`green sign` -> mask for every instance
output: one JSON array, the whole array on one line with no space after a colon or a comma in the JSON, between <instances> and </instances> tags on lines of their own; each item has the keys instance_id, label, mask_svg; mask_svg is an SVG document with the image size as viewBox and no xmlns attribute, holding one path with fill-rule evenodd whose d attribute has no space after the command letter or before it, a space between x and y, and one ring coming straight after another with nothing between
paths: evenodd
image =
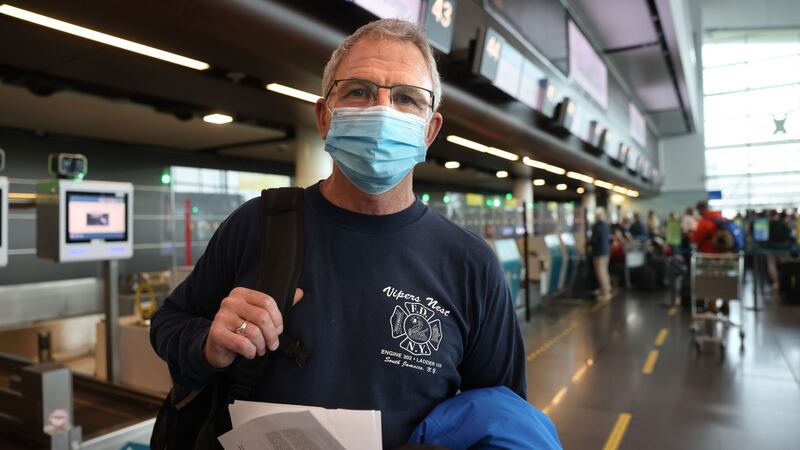
<instances>
[{"instance_id":1,"label":"green sign","mask_svg":"<svg viewBox=\"0 0 800 450\"><path fill-rule=\"evenodd\" d=\"M758 218L754 220L753 227L753 237L756 242L765 242L769 240L769 223L768 219L764 218Z\"/></svg>"},{"instance_id":2,"label":"green sign","mask_svg":"<svg viewBox=\"0 0 800 450\"><path fill-rule=\"evenodd\" d=\"M667 221L666 228L666 236L668 245L675 247L680 245L682 240L682 236L681 225L680 221L676 219L672 219Z\"/></svg>"}]
</instances>

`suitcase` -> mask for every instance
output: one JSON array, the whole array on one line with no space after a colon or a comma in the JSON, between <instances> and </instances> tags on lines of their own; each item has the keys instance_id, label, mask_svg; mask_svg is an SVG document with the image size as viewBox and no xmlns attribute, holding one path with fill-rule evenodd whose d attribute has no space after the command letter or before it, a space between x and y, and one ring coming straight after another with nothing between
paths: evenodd
<instances>
[{"instance_id":1,"label":"suitcase","mask_svg":"<svg viewBox=\"0 0 800 450\"><path fill-rule=\"evenodd\" d=\"M782 262L778 263L778 269L781 299L789 303L800 304L800 258Z\"/></svg>"}]
</instances>

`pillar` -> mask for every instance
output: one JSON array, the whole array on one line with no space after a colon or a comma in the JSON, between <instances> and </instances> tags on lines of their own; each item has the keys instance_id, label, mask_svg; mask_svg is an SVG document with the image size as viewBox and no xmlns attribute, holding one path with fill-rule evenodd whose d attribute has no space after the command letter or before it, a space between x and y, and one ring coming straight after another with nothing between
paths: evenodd
<instances>
[{"instance_id":1,"label":"pillar","mask_svg":"<svg viewBox=\"0 0 800 450\"><path fill-rule=\"evenodd\" d=\"M321 139L317 130L310 128L298 128L296 135L295 176L296 180L295 184L299 187L308 187L323 179L327 178L331 174L333 166L333 161L329 154L324 151L324 141Z\"/></svg>"}]
</instances>

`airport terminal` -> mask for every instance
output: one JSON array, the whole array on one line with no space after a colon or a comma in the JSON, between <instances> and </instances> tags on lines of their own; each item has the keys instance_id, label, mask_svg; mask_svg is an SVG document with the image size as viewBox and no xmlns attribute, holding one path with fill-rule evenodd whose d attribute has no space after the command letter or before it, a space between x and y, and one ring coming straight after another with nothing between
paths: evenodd
<instances>
[{"instance_id":1,"label":"airport terminal","mask_svg":"<svg viewBox=\"0 0 800 450\"><path fill-rule=\"evenodd\" d=\"M800 2L794 0L145 0L0 0L0 448L69 450L168 449L798 449L800 441Z\"/></svg>"}]
</instances>

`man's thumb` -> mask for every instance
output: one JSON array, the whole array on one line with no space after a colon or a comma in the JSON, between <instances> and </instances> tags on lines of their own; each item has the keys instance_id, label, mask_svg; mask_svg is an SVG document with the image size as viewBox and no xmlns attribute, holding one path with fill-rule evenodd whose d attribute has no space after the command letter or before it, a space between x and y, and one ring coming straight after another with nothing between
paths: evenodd
<instances>
[{"instance_id":1,"label":"man's thumb","mask_svg":"<svg viewBox=\"0 0 800 450\"><path fill-rule=\"evenodd\" d=\"M293 306L295 305L303 298L304 294L303 290L299 288L297 288L294 297L293 302Z\"/></svg>"}]
</instances>

